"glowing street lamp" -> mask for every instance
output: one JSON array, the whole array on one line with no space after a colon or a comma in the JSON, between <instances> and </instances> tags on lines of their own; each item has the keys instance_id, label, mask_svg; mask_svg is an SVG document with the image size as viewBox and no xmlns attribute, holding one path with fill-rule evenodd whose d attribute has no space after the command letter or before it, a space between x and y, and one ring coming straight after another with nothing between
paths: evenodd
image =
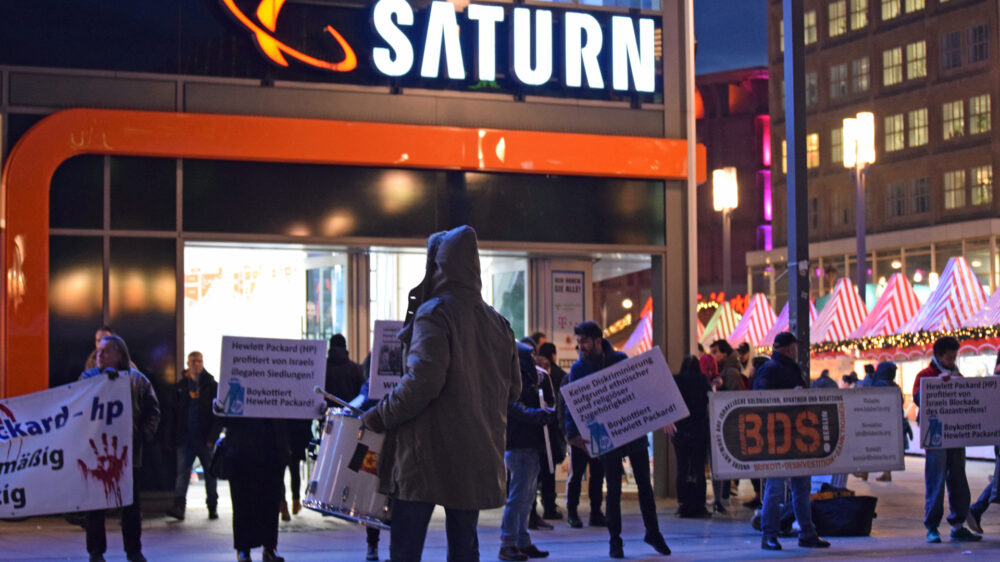
<instances>
[{"instance_id":1,"label":"glowing street lamp","mask_svg":"<svg viewBox=\"0 0 1000 562\"><path fill-rule=\"evenodd\" d=\"M855 215L857 247L856 283L862 302L865 302L867 281L866 243L865 185L870 165L875 162L874 117L872 112L860 112L853 118L844 118L842 140L843 148L843 163L846 168L850 169L856 192L856 211Z\"/></svg>"},{"instance_id":2,"label":"glowing street lamp","mask_svg":"<svg viewBox=\"0 0 1000 562\"><path fill-rule=\"evenodd\" d=\"M723 289L727 298L731 297L731 212L738 207L738 185L735 167L730 166L720 169L713 170L712 176L713 192L713 209L722 213L723 219Z\"/></svg>"}]
</instances>

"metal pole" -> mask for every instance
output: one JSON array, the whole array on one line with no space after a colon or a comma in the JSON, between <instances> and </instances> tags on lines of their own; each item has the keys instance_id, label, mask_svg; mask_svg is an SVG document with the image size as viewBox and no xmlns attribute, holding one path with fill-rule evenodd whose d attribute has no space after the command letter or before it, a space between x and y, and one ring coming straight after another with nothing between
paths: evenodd
<instances>
[{"instance_id":1,"label":"metal pole","mask_svg":"<svg viewBox=\"0 0 1000 562\"><path fill-rule=\"evenodd\" d=\"M789 329L800 342L797 361L802 371L805 383L809 378L810 347L809 304L809 258L807 212L808 191L807 186L805 138L806 134L805 110L803 3L799 0L783 0L785 103L785 115L787 155L787 172L786 177L787 199L786 213L788 237Z\"/></svg>"},{"instance_id":2,"label":"metal pole","mask_svg":"<svg viewBox=\"0 0 1000 562\"><path fill-rule=\"evenodd\" d=\"M726 299L732 299L731 260L731 222L732 210L727 208L723 210L723 289Z\"/></svg>"},{"instance_id":3,"label":"metal pole","mask_svg":"<svg viewBox=\"0 0 1000 562\"><path fill-rule=\"evenodd\" d=\"M856 211L855 215L856 223L857 259L856 268L856 287L862 302L867 308L866 297L867 275L866 226L865 186L868 165L857 162L855 166L854 182L856 191Z\"/></svg>"}]
</instances>

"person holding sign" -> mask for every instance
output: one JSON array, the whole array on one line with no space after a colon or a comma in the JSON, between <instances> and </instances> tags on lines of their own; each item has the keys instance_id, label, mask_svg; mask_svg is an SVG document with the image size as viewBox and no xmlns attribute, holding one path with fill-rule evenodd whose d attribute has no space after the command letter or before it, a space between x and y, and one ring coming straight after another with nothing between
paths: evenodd
<instances>
[{"instance_id":1,"label":"person holding sign","mask_svg":"<svg viewBox=\"0 0 1000 562\"><path fill-rule=\"evenodd\" d=\"M644 435L623 446L601 456L607 484L606 515L610 537L609 558L624 558L621 516L621 484L624 471L621 463L627 456L633 469L638 491L640 508L645 529L644 541L661 554L668 555L670 550L659 529L649 471L648 439ZM592 321L585 321L575 327L574 331L579 351L579 359L573 364L567 377L567 382L572 383L628 358L624 353L615 351L610 342L603 338L603 333L599 325ZM590 441L582 437L572 415L567 411L565 423L567 441L573 446L587 451ZM591 439L599 438L591 434Z\"/></svg>"},{"instance_id":2,"label":"person holding sign","mask_svg":"<svg viewBox=\"0 0 1000 562\"><path fill-rule=\"evenodd\" d=\"M96 354L96 367L83 371L80 380L106 374L112 378L123 375L130 379L133 432L131 455L131 465L133 489L133 503L122 510L121 519L123 545L129 562L146 562L141 550L141 530L142 522L138 474L142 464L142 444L152 441L159 425L160 417L159 401L149 380L143 373L131 367L130 355L126 344L122 338L111 334L101 337ZM103 562L107 547L105 525L105 511L100 510L87 512L85 522L86 546L91 562ZM114 466L121 459L103 458L99 454L99 461L107 467Z\"/></svg>"},{"instance_id":3,"label":"person holding sign","mask_svg":"<svg viewBox=\"0 0 1000 562\"><path fill-rule=\"evenodd\" d=\"M943 504L945 488L947 487L950 512L947 520L952 527L950 537L952 541L969 542L981 540L981 536L973 534L963 524L968 516L971 498L970 491L965 471L966 460L964 448L929 448L925 447L925 510L924 525L927 531L926 538L927 543L941 543L941 538L938 527L943 516ZM936 340L933 346L933 357L929 366L918 373L915 379L912 394L915 403L919 406L921 379L939 377L946 382L951 377L961 377L956 364L960 343L955 337L945 336Z\"/></svg>"},{"instance_id":4,"label":"person holding sign","mask_svg":"<svg viewBox=\"0 0 1000 562\"><path fill-rule=\"evenodd\" d=\"M399 335L404 351L404 374L397 385L361 418L365 426L377 432L387 431L377 469L382 488L393 500L389 555L394 562L420 561L430 519L436 504L445 507L449 560L475 560L479 559L477 529L479 510L504 506L506 477L504 462L508 405L521 397L521 378L514 335L507 321L483 300L477 237L472 227L464 226L430 236L424 280L410 292L404 328Z\"/></svg>"},{"instance_id":5,"label":"person holding sign","mask_svg":"<svg viewBox=\"0 0 1000 562\"><path fill-rule=\"evenodd\" d=\"M970 507L969 514L966 523L971 530L976 533L982 534L981 520L982 516L988 508L990 504L996 503L1000 503L1000 447L994 446L995 461L994 473L992 478L976 501ZM1000 376L1000 355L998 355L993 374L995 376Z\"/></svg>"},{"instance_id":6,"label":"person holding sign","mask_svg":"<svg viewBox=\"0 0 1000 562\"><path fill-rule=\"evenodd\" d=\"M798 543L800 547L813 548L828 548L830 543L820 538L812 521L810 492L811 488L811 476L806 476L786 478L767 478L765 482L761 516L762 532L761 547L765 550L781 550L782 546L778 541L780 505L785 493L785 483L789 482L791 489L793 510L800 527ZM801 388L805 382L796 360L798 352L798 339L789 332L781 332L774 338L772 358L762 365L754 377L753 390L772 390Z\"/></svg>"}]
</instances>

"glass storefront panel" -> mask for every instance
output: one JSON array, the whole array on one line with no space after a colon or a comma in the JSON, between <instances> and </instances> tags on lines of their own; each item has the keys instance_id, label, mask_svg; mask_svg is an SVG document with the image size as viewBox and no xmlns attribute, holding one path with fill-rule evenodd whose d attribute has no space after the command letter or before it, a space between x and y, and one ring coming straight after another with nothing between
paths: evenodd
<instances>
[{"instance_id":1,"label":"glass storefront panel","mask_svg":"<svg viewBox=\"0 0 1000 562\"><path fill-rule=\"evenodd\" d=\"M905 248L905 273L908 280L911 284L917 296L921 303L925 302L931 291L929 284L929 274L931 271L931 258L929 245L915 248Z\"/></svg>"},{"instance_id":2,"label":"glass storefront panel","mask_svg":"<svg viewBox=\"0 0 1000 562\"><path fill-rule=\"evenodd\" d=\"M968 240L965 246L965 257L970 266L987 294L991 294L990 277L990 239Z\"/></svg>"},{"instance_id":3,"label":"glass storefront panel","mask_svg":"<svg viewBox=\"0 0 1000 562\"><path fill-rule=\"evenodd\" d=\"M595 260L593 267L593 283L592 300L595 320L605 329L606 336L615 347L633 355L637 349L635 344L642 336L642 314L647 305L651 307L652 291L652 279L651 258L647 255L619 255L603 256Z\"/></svg>"},{"instance_id":4,"label":"glass storefront panel","mask_svg":"<svg viewBox=\"0 0 1000 562\"><path fill-rule=\"evenodd\" d=\"M94 334L103 323L103 240L99 237L50 236L49 331L49 386L57 386L77 380L83 370L89 354L95 349Z\"/></svg>"},{"instance_id":5,"label":"glass storefront panel","mask_svg":"<svg viewBox=\"0 0 1000 562\"><path fill-rule=\"evenodd\" d=\"M55 171L50 186L50 224L51 228L103 229L103 203L104 199L103 180L104 169L102 156L85 155L71 158L62 163Z\"/></svg>"},{"instance_id":6,"label":"glass storefront panel","mask_svg":"<svg viewBox=\"0 0 1000 562\"><path fill-rule=\"evenodd\" d=\"M174 230L176 223L176 204L177 196L176 173L176 161L169 159L111 157L110 162L110 196L111 228L129 230Z\"/></svg>"}]
</instances>

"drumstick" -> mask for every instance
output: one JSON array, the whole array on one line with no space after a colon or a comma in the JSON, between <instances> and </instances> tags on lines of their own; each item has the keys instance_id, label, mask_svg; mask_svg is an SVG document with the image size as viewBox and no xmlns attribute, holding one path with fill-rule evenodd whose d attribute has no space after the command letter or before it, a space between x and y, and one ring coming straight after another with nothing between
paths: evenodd
<instances>
[{"instance_id":1,"label":"drumstick","mask_svg":"<svg viewBox=\"0 0 1000 562\"><path fill-rule=\"evenodd\" d=\"M551 474L555 474L554 467L549 430L548 425L543 425L543 431L547 456L549 472ZM546 403L544 398L543 389L538 389L540 404L542 407L546 407Z\"/></svg>"},{"instance_id":2,"label":"drumstick","mask_svg":"<svg viewBox=\"0 0 1000 562\"><path fill-rule=\"evenodd\" d=\"M364 412L338 397L327 392L319 386L314 386L314 392L322 395L327 399L349 410L354 414L358 416L362 415Z\"/></svg>"}]
</instances>

